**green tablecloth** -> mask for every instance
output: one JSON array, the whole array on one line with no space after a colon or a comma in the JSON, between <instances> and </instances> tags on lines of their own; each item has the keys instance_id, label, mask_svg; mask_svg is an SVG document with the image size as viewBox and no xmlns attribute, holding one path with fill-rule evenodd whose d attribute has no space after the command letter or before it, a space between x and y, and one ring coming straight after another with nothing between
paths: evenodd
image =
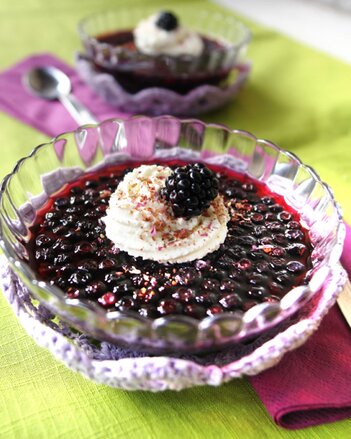
<instances>
[{"instance_id":1,"label":"green tablecloth","mask_svg":"<svg viewBox=\"0 0 351 439\"><path fill-rule=\"evenodd\" d=\"M284 431L273 423L253 390L245 380L237 380L218 388L198 388L184 391L155 394L138 392L130 393L97 385L70 371L53 359L49 353L36 346L17 322L6 301L0 296L0 437L9 438L135 438L204 438L309 437L350 438L351 421L347 420L295 432ZM290 40L270 30L250 24L254 34L248 57L253 61L253 71L249 82L236 101L224 108L205 117L207 121L222 122L234 127L248 130L294 152L307 163L313 166L332 187L345 212L346 219L351 220L351 173L351 67ZM72 63L74 51L79 47L76 26L78 20L89 13L131 3L119 0L62 0L55 2L40 0L15 1L1 0L0 5L0 37L1 47L0 68L6 68L30 53L49 51ZM12 168L15 161L45 139L43 135L0 112L0 134L2 157L0 168L1 177ZM206 5L215 11L220 7L200 1L185 1L189 14ZM153 3L165 7L165 1Z\"/></svg>"}]
</instances>

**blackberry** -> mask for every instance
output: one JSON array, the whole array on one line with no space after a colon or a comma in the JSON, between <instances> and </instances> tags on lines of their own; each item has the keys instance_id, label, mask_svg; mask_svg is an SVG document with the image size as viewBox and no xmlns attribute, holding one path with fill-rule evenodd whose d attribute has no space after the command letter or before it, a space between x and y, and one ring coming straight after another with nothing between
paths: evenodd
<instances>
[{"instance_id":1,"label":"blackberry","mask_svg":"<svg viewBox=\"0 0 351 439\"><path fill-rule=\"evenodd\" d=\"M156 21L156 26L164 30L169 31L175 30L178 26L178 20L176 16L172 13L167 11L163 11L162 13L161 11Z\"/></svg>"},{"instance_id":2,"label":"blackberry","mask_svg":"<svg viewBox=\"0 0 351 439\"><path fill-rule=\"evenodd\" d=\"M218 188L219 184L215 173L210 170L201 163L196 163L182 167L177 167L171 175L166 180L165 187L161 189L161 196L171 204L174 216L179 217L189 218L200 215L203 211L209 207L211 202L218 194Z\"/></svg>"}]
</instances>

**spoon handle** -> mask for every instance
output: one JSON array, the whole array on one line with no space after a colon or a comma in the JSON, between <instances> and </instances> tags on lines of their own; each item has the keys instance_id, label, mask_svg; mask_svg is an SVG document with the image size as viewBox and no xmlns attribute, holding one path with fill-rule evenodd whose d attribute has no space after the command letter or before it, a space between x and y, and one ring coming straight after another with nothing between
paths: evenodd
<instances>
[{"instance_id":1,"label":"spoon handle","mask_svg":"<svg viewBox=\"0 0 351 439\"><path fill-rule=\"evenodd\" d=\"M59 97L60 102L64 105L67 110L79 125L92 124L97 124L98 122L97 120L84 105L83 105L71 94L67 95L62 93Z\"/></svg>"}]
</instances>

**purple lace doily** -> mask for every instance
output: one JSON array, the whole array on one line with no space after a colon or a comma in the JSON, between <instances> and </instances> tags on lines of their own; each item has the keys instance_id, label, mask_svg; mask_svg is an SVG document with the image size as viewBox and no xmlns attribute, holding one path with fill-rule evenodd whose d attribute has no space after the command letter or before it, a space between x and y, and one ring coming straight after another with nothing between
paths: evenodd
<instances>
[{"instance_id":1,"label":"purple lace doily","mask_svg":"<svg viewBox=\"0 0 351 439\"><path fill-rule=\"evenodd\" d=\"M103 98L107 102L113 106L124 112L135 114L143 114L156 116L165 114L169 115L188 116L193 116L205 113L218 108L229 102L238 92L247 79L251 69L251 65L247 63L238 64L234 69L237 73L232 83L225 87L219 87L212 85L203 85L196 88L183 96L171 90L153 87L145 89L135 94L131 94L125 91L112 76L106 73L97 72L91 63L82 56L77 55L76 60L76 68L81 78Z\"/></svg>"},{"instance_id":2,"label":"purple lace doily","mask_svg":"<svg viewBox=\"0 0 351 439\"><path fill-rule=\"evenodd\" d=\"M74 330L32 299L27 289L9 267L6 260L2 258L0 265L1 279L5 295L27 333L41 346L47 348L60 361L73 370L96 382L128 390L138 390L161 391L169 389L176 390L199 385L219 385L232 379L248 375L254 375L276 364L287 351L294 349L303 344L318 327L323 317L334 303L346 280L346 273L341 267L335 271L323 289L318 300L311 301L298 316L274 328L252 341L235 345L223 350L203 355L183 355L155 356L122 348L105 342L98 342Z\"/></svg>"}]
</instances>

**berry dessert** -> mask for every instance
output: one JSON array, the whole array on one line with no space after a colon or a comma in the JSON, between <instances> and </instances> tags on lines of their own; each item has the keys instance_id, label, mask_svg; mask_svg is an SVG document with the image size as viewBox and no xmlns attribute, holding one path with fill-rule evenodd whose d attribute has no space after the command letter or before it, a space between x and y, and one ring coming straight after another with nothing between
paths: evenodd
<instances>
[{"instance_id":1,"label":"berry dessert","mask_svg":"<svg viewBox=\"0 0 351 439\"><path fill-rule=\"evenodd\" d=\"M266 185L222 166L169 160L156 163L143 163L131 162L107 167L93 173L87 173L63 187L51 197L37 215L27 247L31 266L41 279L60 287L67 298L95 303L108 311L130 312L154 319L167 315L184 315L199 319L225 312L245 311L262 302L277 302L295 286L307 283L309 279L312 246L307 231L302 227L299 216L279 195L272 193ZM171 18L164 18L167 27L176 25Z\"/></svg>"},{"instance_id":2,"label":"berry dessert","mask_svg":"<svg viewBox=\"0 0 351 439\"><path fill-rule=\"evenodd\" d=\"M231 52L233 46L228 42L218 38L199 34L182 25L179 18L171 12L163 11L152 15L148 18L140 21L134 29L121 29L93 35L95 44L87 45L87 54L93 61L98 72L105 72L112 75L127 93L135 93L146 88L157 87L169 89L181 94L185 94L197 87L204 84L219 85L225 81L235 64L235 56Z\"/></svg>"}]
</instances>

